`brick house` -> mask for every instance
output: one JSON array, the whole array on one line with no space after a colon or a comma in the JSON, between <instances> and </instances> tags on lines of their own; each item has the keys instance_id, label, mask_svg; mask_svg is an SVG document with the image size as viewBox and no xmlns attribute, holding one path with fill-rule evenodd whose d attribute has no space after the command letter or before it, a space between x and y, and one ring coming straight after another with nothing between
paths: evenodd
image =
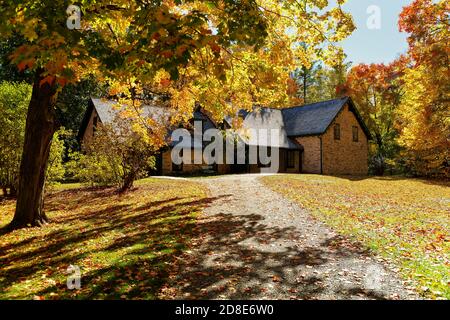
<instances>
[{"instance_id":1,"label":"brick house","mask_svg":"<svg viewBox=\"0 0 450 320\"><path fill-rule=\"evenodd\" d=\"M337 99L306 105L282 109L266 108L258 108L251 112L242 110L236 115L242 119L242 127L249 129L276 129L279 134L276 144L269 142L257 142L256 148L263 146L270 147L272 152L279 152L279 165L278 172L293 173L312 173L330 175L366 175L368 171L368 144L370 134L350 97L345 97ZM168 147L162 150L157 159L157 173L163 175L190 173L198 171L211 171L223 174L228 173L244 172L259 173L264 166L260 164L249 164L247 159L245 165L229 164L218 164L214 165L198 164L186 164L176 165L171 162L171 149L174 143L168 143ZM79 140L87 144L92 137L98 124L111 122L114 114L113 102L99 99L91 99L79 132ZM192 117L192 121L202 121L204 130L218 127L222 129L231 127L232 117L225 118L222 124L215 124L202 110L196 110ZM156 106L144 106L145 112L148 116L161 118L165 110ZM204 143L199 143L200 147L196 151L200 152L205 147Z\"/></svg>"}]
</instances>

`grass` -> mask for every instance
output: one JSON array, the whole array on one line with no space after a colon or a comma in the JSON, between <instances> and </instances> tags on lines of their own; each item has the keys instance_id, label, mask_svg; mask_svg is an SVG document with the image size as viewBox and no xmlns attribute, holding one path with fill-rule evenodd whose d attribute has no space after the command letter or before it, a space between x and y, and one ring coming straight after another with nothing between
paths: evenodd
<instances>
[{"instance_id":1,"label":"grass","mask_svg":"<svg viewBox=\"0 0 450 320\"><path fill-rule=\"evenodd\" d=\"M450 298L450 183L394 177L386 178L353 178L310 175L278 175L261 178L265 184L296 202L302 207L308 210L318 219L324 222L342 234L352 237L380 255L396 264L403 277L415 285L420 293L429 298Z\"/></svg>"},{"instance_id":2,"label":"grass","mask_svg":"<svg viewBox=\"0 0 450 320\"><path fill-rule=\"evenodd\" d=\"M156 299L160 288L165 282L170 273L170 266L186 248L193 232L197 216L208 201L205 190L195 182L157 179L150 178L136 183L136 188L128 193L121 195L111 188L88 188L75 185L58 187L46 200L46 212L52 223L42 228L31 228L0 234L0 299ZM15 205L14 200L0 199L0 228L6 225L12 218ZM68 290L66 285L69 275L67 271L69 265L79 266L81 273L81 288L77 290Z\"/></svg>"}]
</instances>

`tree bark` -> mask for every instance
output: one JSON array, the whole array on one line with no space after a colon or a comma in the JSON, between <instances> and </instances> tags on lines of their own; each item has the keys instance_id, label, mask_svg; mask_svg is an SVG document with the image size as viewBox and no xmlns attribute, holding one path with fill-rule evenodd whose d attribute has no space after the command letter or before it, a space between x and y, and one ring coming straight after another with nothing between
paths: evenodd
<instances>
[{"instance_id":1,"label":"tree bark","mask_svg":"<svg viewBox=\"0 0 450 320\"><path fill-rule=\"evenodd\" d=\"M120 193L123 193L131 189L133 185L135 178L136 180L136 175L133 171L125 176L123 184L121 190L120 188Z\"/></svg>"},{"instance_id":2,"label":"tree bark","mask_svg":"<svg viewBox=\"0 0 450 320\"><path fill-rule=\"evenodd\" d=\"M56 128L56 124L54 106L56 94L55 86L46 82L41 84L41 72L37 71L33 86L31 99L29 105L27 114L24 145L20 168L19 179L18 195L15 214L13 219L10 224L10 228L15 229L30 226L40 226L48 221L43 208L45 176L52 138Z\"/></svg>"}]
</instances>

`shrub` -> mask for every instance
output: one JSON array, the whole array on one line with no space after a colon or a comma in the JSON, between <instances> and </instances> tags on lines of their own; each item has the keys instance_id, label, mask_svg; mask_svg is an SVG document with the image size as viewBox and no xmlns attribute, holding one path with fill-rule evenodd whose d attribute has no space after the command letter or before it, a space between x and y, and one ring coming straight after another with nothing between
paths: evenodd
<instances>
[{"instance_id":1,"label":"shrub","mask_svg":"<svg viewBox=\"0 0 450 320\"><path fill-rule=\"evenodd\" d=\"M70 155L71 160L68 162L67 167L72 178L91 185L103 186L116 185L120 187L121 191L125 191L131 188L136 179L146 176L149 170L155 168L155 154L159 147L152 143L145 132L133 129L133 122L128 119L122 119L117 116L113 123L104 125L99 125L93 138L90 142L83 146L82 152L75 152Z\"/></svg>"},{"instance_id":2,"label":"shrub","mask_svg":"<svg viewBox=\"0 0 450 320\"><path fill-rule=\"evenodd\" d=\"M63 126L56 132L53 137L47 166L46 179L46 183L51 186L55 185L59 183L64 180L65 174L65 167L63 163L64 156L66 151L65 143L65 138L71 135L71 132L66 130Z\"/></svg>"}]
</instances>

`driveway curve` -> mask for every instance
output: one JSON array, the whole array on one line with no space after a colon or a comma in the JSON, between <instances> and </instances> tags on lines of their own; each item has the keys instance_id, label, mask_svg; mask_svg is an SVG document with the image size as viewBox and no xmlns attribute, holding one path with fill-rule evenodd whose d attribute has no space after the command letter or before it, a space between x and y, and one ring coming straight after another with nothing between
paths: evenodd
<instances>
[{"instance_id":1,"label":"driveway curve","mask_svg":"<svg viewBox=\"0 0 450 320\"><path fill-rule=\"evenodd\" d=\"M189 299L412 299L418 298L414 290L406 286L385 261L372 255L358 245L341 236L320 222L312 218L308 212L263 185L258 179L259 175L225 175L213 178L196 179L210 189L210 200L196 227L196 238L192 240L191 248L179 259L171 273L168 285L163 288L160 295L164 298Z\"/></svg>"}]
</instances>

